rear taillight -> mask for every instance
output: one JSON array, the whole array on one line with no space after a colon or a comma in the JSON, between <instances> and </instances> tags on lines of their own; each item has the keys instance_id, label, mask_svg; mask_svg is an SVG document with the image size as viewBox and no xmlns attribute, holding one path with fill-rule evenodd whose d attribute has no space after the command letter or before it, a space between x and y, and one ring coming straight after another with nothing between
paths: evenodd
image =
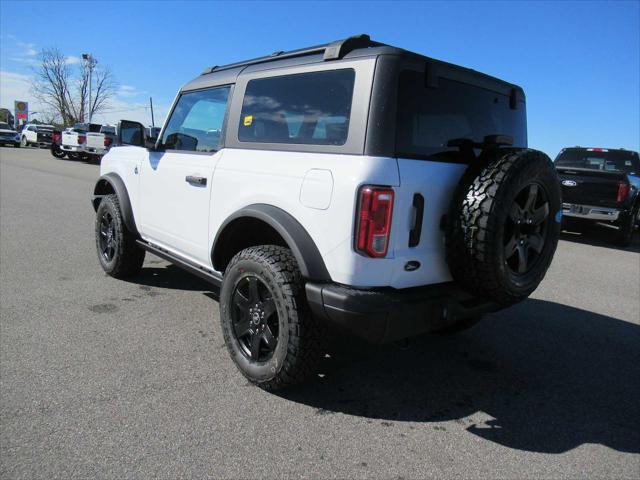
<instances>
[{"instance_id":1,"label":"rear taillight","mask_svg":"<svg viewBox=\"0 0 640 480\"><path fill-rule=\"evenodd\" d=\"M107 148L112 144L112 138L108 137L105 137L104 140L104 147L108 147Z\"/></svg>"},{"instance_id":2,"label":"rear taillight","mask_svg":"<svg viewBox=\"0 0 640 480\"><path fill-rule=\"evenodd\" d=\"M629 194L630 190L630 184L626 183L627 182L620 181L618 184L617 199L615 200L619 203L624 202L627 198Z\"/></svg>"},{"instance_id":3,"label":"rear taillight","mask_svg":"<svg viewBox=\"0 0 640 480\"><path fill-rule=\"evenodd\" d=\"M52 138L54 142L60 142L61 140L61 134L57 133L54 133Z\"/></svg>"},{"instance_id":4,"label":"rear taillight","mask_svg":"<svg viewBox=\"0 0 640 480\"><path fill-rule=\"evenodd\" d=\"M78 138L78 144L84 144L86 141L86 136L84 135L79 135Z\"/></svg>"},{"instance_id":5,"label":"rear taillight","mask_svg":"<svg viewBox=\"0 0 640 480\"><path fill-rule=\"evenodd\" d=\"M357 219L356 243L355 247L357 251L369 256L378 258L385 257L388 251L393 211L394 192L391 188L369 186L365 186L360 189L359 204Z\"/></svg>"}]
</instances>

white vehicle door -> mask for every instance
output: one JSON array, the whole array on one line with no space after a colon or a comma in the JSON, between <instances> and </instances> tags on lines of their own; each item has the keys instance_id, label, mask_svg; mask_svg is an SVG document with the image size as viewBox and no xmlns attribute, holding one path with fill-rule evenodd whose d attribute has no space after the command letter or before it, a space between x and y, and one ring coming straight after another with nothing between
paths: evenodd
<instances>
[{"instance_id":1,"label":"white vehicle door","mask_svg":"<svg viewBox=\"0 0 640 480\"><path fill-rule=\"evenodd\" d=\"M210 253L208 249L209 227L209 212L214 169L222 154L219 149L231 86L223 86L207 89L181 93L164 129L158 150L149 152L147 160L141 167L140 192L140 234L147 240L202 265L210 265Z\"/></svg>"}]
</instances>

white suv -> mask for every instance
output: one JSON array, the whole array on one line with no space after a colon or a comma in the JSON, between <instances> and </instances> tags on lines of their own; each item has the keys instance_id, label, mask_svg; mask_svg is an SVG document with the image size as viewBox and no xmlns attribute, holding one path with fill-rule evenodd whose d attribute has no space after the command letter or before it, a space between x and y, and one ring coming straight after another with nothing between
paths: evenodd
<instances>
[{"instance_id":1,"label":"white suv","mask_svg":"<svg viewBox=\"0 0 640 480\"><path fill-rule=\"evenodd\" d=\"M527 148L525 101L523 89L483 74L372 41L365 34L333 43L209 69L181 89L157 141L147 140L143 124L123 120L118 127L118 145L104 156L92 203L97 213L95 231L98 256L104 271L117 278L134 275L141 269L146 250L220 286L220 315L226 346L239 369L250 381L270 390L298 382L312 373L325 345L327 327L334 326L378 343L431 331L455 331L472 325L481 315L525 299L540 283L554 255L559 233L561 205L557 175L547 155Z\"/></svg>"},{"instance_id":2,"label":"white suv","mask_svg":"<svg viewBox=\"0 0 640 480\"><path fill-rule=\"evenodd\" d=\"M51 125L46 125L28 124L23 127L21 133L20 142L22 147L33 145L40 147L49 147L52 142L54 127Z\"/></svg>"}]
</instances>

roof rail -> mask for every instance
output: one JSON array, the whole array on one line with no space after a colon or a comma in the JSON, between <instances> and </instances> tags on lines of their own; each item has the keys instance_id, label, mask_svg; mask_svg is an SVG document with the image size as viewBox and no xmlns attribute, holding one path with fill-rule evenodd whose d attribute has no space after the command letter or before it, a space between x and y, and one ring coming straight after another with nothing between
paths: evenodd
<instances>
[{"instance_id":1,"label":"roof rail","mask_svg":"<svg viewBox=\"0 0 640 480\"><path fill-rule=\"evenodd\" d=\"M323 53L323 61L338 59L342 58L347 54L355 49L372 47L377 46L384 46L385 44L371 40L368 34L361 34L353 36L324 45L319 45L287 52L281 51L277 51L270 55L250 60L230 64L222 66L215 66L206 68L202 73L203 75L211 73L215 71L220 71L238 67L259 64L282 59L293 58Z\"/></svg>"}]
</instances>

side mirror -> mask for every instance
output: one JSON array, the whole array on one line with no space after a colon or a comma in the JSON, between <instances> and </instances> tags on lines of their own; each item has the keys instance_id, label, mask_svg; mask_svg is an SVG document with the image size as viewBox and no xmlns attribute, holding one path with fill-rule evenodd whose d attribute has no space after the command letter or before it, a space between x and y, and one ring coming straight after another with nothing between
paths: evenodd
<instances>
[{"instance_id":1,"label":"side mirror","mask_svg":"<svg viewBox=\"0 0 640 480\"><path fill-rule=\"evenodd\" d=\"M118 145L128 145L146 147L145 138L145 128L141 123L127 120L122 120L118 126Z\"/></svg>"}]
</instances>

